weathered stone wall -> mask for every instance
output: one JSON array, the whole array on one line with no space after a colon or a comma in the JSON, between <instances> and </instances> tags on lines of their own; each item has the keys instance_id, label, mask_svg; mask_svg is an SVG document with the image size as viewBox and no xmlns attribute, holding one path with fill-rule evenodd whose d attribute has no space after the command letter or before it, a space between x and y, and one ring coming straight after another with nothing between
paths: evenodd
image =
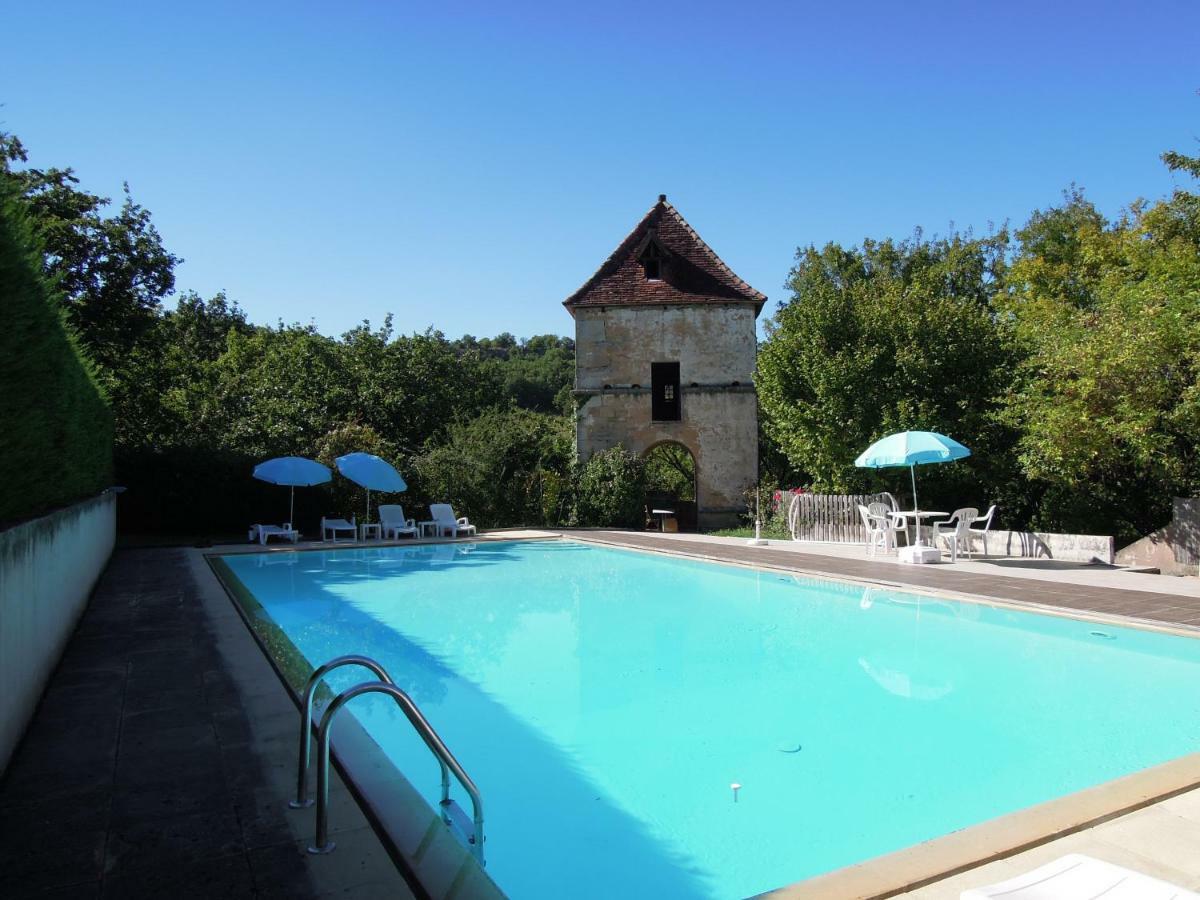
<instances>
[{"instance_id":1,"label":"weathered stone wall","mask_svg":"<svg viewBox=\"0 0 1200 900\"><path fill-rule=\"evenodd\" d=\"M755 309L752 304L578 308L574 312L576 324L577 389L600 388L607 384L615 387L650 386L650 363L679 360L682 385L727 385L735 381L743 385L751 385L756 363Z\"/></svg>"},{"instance_id":2,"label":"weathered stone wall","mask_svg":"<svg viewBox=\"0 0 1200 900\"><path fill-rule=\"evenodd\" d=\"M696 461L698 522L701 530L732 524L745 507L743 492L756 482L758 463L757 401L752 382L756 350L755 311L751 304L714 306L628 307L576 310L577 371L576 388L581 401L577 423L577 443L581 459L618 444L638 454L661 442L674 441L688 448ZM651 362L680 361L681 421L655 422L651 417Z\"/></svg>"}]
</instances>

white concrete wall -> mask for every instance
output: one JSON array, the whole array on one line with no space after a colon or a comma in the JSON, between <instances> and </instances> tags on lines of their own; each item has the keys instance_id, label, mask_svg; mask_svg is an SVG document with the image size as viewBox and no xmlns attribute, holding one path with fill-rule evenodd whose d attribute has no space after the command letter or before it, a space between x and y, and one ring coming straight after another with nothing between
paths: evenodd
<instances>
[{"instance_id":1,"label":"white concrete wall","mask_svg":"<svg viewBox=\"0 0 1200 900\"><path fill-rule=\"evenodd\" d=\"M0 532L0 686L0 773L4 770L40 698L47 679L53 671L98 578L110 556L115 542L116 510L115 495L108 493Z\"/></svg>"},{"instance_id":2,"label":"white concrete wall","mask_svg":"<svg viewBox=\"0 0 1200 900\"><path fill-rule=\"evenodd\" d=\"M1110 536L991 530L986 538L988 555L1055 559L1068 561L1089 562L1094 560L1109 564L1114 562L1114 539ZM972 535L972 552L984 552L984 542L979 535Z\"/></svg>"}]
</instances>

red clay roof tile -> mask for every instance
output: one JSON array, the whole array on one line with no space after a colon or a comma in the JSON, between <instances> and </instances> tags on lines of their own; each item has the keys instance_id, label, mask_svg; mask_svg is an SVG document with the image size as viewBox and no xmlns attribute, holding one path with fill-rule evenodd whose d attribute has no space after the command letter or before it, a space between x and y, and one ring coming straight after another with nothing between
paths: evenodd
<instances>
[{"instance_id":1,"label":"red clay roof tile","mask_svg":"<svg viewBox=\"0 0 1200 900\"><path fill-rule=\"evenodd\" d=\"M581 306L634 305L646 304L755 303L756 316L768 298L735 275L665 198L661 194L659 200L589 280L563 303L569 310ZM666 256L662 279L648 279L639 257L653 241Z\"/></svg>"}]
</instances>

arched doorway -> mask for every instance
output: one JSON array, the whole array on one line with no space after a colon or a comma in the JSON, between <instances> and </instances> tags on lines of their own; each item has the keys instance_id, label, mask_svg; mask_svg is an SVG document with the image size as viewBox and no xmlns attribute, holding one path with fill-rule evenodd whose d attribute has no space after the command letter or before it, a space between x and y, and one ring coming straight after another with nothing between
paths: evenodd
<instances>
[{"instance_id":1,"label":"arched doorway","mask_svg":"<svg viewBox=\"0 0 1200 900\"><path fill-rule=\"evenodd\" d=\"M646 509L669 509L675 512L674 518L679 531L695 531L697 526L697 490L695 457L685 445L671 440L653 445L643 455L646 477Z\"/></svg>"}]
</instances>

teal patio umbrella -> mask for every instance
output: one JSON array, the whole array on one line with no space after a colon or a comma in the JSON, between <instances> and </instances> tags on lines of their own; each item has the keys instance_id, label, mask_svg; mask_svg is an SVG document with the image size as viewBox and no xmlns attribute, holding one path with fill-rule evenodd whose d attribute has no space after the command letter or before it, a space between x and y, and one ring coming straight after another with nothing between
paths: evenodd
<instances>
[{"instance_id":1,"label":"teal patio umbrella","mask_svg":"<svg viewBox=\"0 0 1200 900\"><path fill-rule=\"evenodd\" d=\"M300 457L290 456L271 459L257 465L252 472L254 478L273 484L289 486L291 490L291 498L289 508L289 523L293 521L294 509L294 486L309 486L329 482L333 475L327 467L316 461Z\"/></svg>"},{"instance_id":2,"label":"teal patio umbrella","mask_svg":"<svg viewBox=\"0 0 1200 900\"><path fill-rule=\"evenodd\" d=\"M366 522L370 523L370 491L395 492L404 492L407 488L406 482L393 466L378 456L363 452L357 452L338 457L335 461L339 472L345 477L367 490L367 511Z\"/></svg>"},{"instance_id":3,"label":"teal patio umbrella","mask_svg":"<svg viewBox=\"0 0 1200 900\"><path fill-rule=\"evenodd\" d=\"M856 467L878 468L909 467L912 480L914 510L919 510L915 477L915 467L919 465L948 462L969 456L972 452L960 443L944 435L925 431L907 431L890 435L875 442L855 460Z\"/></svg>"}]
</instances>

